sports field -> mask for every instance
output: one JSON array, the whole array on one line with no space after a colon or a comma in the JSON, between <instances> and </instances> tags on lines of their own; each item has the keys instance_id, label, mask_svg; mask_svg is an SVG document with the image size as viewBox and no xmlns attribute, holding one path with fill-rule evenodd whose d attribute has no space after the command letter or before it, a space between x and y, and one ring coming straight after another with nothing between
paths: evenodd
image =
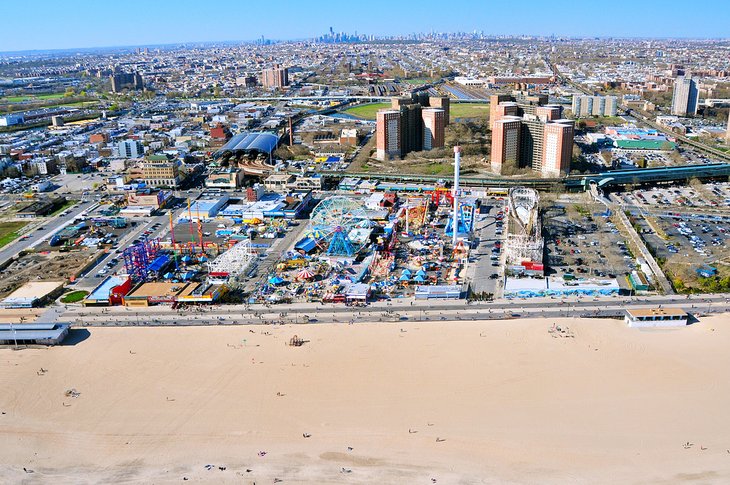
<instances>
[{"instance_id":1,"label":"sports field","mask_svg":"<svg viewBox=\"0 0 730 485\"><path fill-rule=\"evenodd\" d=\"M63 93L57 93L53 94L37 95L15 96L11 96L5 97L0 98L0 102L13 103L18 103L26 101L44 100L57 99L65 97Z\"/></svg>"},{"instance_id":2,"label":"sports field","mask_svg":"<svg viewBox=\"0 0 730 485\"><path fill-rule=\"evenodd\" d=\"M489 114L489 103L455 103L450 105L450 117L452 120L458 118L488 118ZM378 110L391 107L389 103L372 103L355 106L344 111L344 113L366 120L374 120Z\"/></svg>"},{"instance_id":3,"label":"sports field","mask_svg":"<svg viewBox=\"0 0 730 485\"><path fill-rule=\"evenodd\" d=\"M456 118L488 118L489 114L489 103L452 103L450 106L450 117L452 120Z\"/></svg>"},{"instance_id":4,"label":"sports field","mask_svg":"<svg viewBox=\"0 0 730 485\"><path fill-rule=\"evenodd\" d=\"M371 103L367 104L355 106L344 111L344 113L366 120L375 120L377 111L381 109L389 108L391 103Z\"/></svg>"}]
</instances>

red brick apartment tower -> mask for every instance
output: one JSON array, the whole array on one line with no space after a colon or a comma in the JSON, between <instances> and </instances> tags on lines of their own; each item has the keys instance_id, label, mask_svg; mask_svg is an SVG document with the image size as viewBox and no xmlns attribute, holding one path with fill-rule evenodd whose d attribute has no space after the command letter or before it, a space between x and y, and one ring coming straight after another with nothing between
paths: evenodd
<instances>
[{"instance_id":1,"label":"red brick apartment tower","mask_svg":"<svg viewBox=\"0 0 730 485\"><path fill-rule=\"evenodd\" d=\"M502 168L505 163L517 167L519 163L520 135L521 129L521 118L514 116L508 116L495 121L492 131L491 160L491 165L492 171L498 174L502 172Z\"/></svg>"},{"instance_id":2,"label":"red brick apartment tower","mask_svg":"<svg viewBox=\"0 0 730 485\"><path fill-rule=\"evenodd\" d=\"M422 118L424 127L423 132L423 150L430 150L436 148L440 148L444 146L444 131L446 115L444 109L428 108L422 109Z\"/></svg>"},{"instance_id":3,"label":"red brick apartment tower","mask_svg":"<svg viewBox=\"0 0 730 485\"><path fill-rule=\"evenodd\" d=\"M544 177L558 177L569 173L572 156L574 132L574 120L556 120L558 121L546 123L544 127L544 134L542 164L542 168L541 172Z\"/></svg>"},{"instance_id":4,"label":"red brick apartment tower","mask_svg":"<svg viewBox=\"0 0 730 485\"><path fill-rule=\"evenodd\" d=\"M376 115L376 157L380 160L384 160L401 155L400 114L400 110L379 110Z\"/></svg>"}]
</instances>

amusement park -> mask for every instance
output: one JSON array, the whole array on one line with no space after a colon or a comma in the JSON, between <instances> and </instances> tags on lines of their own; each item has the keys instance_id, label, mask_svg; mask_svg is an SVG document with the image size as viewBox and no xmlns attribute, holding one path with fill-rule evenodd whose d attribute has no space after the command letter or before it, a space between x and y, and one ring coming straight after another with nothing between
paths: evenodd
<instances>
[{"instance_id":1,"label":"amusement park","mask_svg":"<svg viewBox=\"0 0 730 485\"><path fill-rule=\"evenodd\" d=\"M470 241L479 205L477 197L461 196L458 181L460 150L455 150L455 179L453 188L438 187L418 194L402 194L394 192L374 192L364 197L333 195L322 199L313 210L302 238L286 251L264 279L256 292L250 298L249 302L268 302L319 301L325 303L363 304L370 300L408 297L425 298L461 298L466 291L466 270L469 263Z\"/></svg>"}]
</instances>

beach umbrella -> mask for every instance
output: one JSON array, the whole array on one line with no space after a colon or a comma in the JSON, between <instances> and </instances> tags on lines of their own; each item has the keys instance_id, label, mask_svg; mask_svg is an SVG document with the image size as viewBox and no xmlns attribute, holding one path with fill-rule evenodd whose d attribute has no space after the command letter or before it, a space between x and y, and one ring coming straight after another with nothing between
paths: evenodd
<instances>
[{"instance_id":1,"label":"beach umbrella","mask_svg":"<svg viewBox=\"0 0 730 485\"><path fill-rule=\"evenodd\" d=\"M315 275L313 272L306 268L300 271L296 276L300 279L310 279L314 277Z\"/></svg>"},{"instance_id":2,"label":"beach umbrella","mask_svg":"<svg viewBox=\"0 0 730 485\"><path fill-rule=\"evenodd\" d=\"M187 256L183 256L181 259L182 262L187 263L191 261L193 259L190 256L186 255Z\"/></svg>"},{"instance_id":3,"label":"beach umbrella","mask_svg":"<svg viewBox=\"0 0 730 485\"><path fill-rule=\"evenodd\" d=\"M427 276L426 272L422 269L417 272L417 276L425 277Z\"/></svg>"},{"instance_id":4,"label":"beach umbrella","mask_svg":"<svg viewBox=\"0 0 730 485\"><path fill-rule=\"evenodd\" d=\"M278 285L284 282L284 281L281 277L277 276L274 276L268 280L270 284L277 285Z\"/></svg>"},{"instance_id":5,"label":"beach umbrella","mask_svg":"<svg viewBox=\"0 0 730 485\"><path fill-rule=\"evenodd\" d=\"M208 259L206 256L202 256L197 259L201 262L205 262L209 260Z\"/></svg>"},{"instance_id":6,"label":"beach umbrella","mask_svg":"<svg viewBox=\"0 0 730 485\"><path fill-rule=\"evenodd\" d=\"M399 279L399 281L408 281L410 279L408 275L404 274L403 273Z\"/></svg>"},{"instance_id":7,"label":"beach umbrella","mask_svg":"<svg viewBox=\"0 0 730 485\"><path fill-rule=\"evenodd\" d=\"M407 268L406 268L402 271L402 275L405 275L410 276L412 274L410 270Z\"/></svg>"},{"instance_id":8,"label":"beach umbrella","mask_svg":"<svg viewBox=\"0 0 730 485\"><path fill-rule=\"evenodd\" d=\"M419 282L425 282L425 277L419 274L414 279L414 281Z\"/></svg>"},{"instance_id":9,"label":"beach umbrella","mask_svg":"<svg viewBox=\"0 0 730 485\"><path fill-rule=\"evenodd\" d=\"M170 279L174 277L174 274L170 272L167 273L163 275L165 279Z\"/></svg>"}]
</instances>

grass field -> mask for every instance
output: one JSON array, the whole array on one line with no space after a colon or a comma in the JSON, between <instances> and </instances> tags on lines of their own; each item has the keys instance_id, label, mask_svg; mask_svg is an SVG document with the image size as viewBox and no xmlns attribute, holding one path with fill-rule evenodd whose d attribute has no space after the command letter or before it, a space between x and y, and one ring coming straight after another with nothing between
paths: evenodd
<instances>
[{"instance_id":1,"label":"grass field","mask_svg":"<svg viewBox=\"0 0 730 485\"><path fill-rule=\"evenodd\" d=\"M344 111L344 113L366 120L375 120L377 111L381 109L388 108L390 107L390 103L371 103L367 104L355 106Z\"/></svg>"},{"instance_id":2,"label":"grass field","mask_svg":"<svg viewBox=\"0 0 730 485\"><path fill-rule=\"evenodd\" d=\"M53 94L39 95L15 96L11 96L5 97L0 98L0 102L18 103L20 102L38 100L46 100L63 98L65 94L61 93L57 93Z\"/></svg>"},{"instance_id":3,"label":"grass field","mask_svg":"<svg viewBox=\"0 0 730 485\"><path fill-rule=\"evenodd\" d=\"M450 105L450 115L451 119L460 118L487 118L489 114L489 104L475 103L455 103ZM355 106L344 111L346 113L359 118L367 120L374 120L379 109L390 108L390 103L373 103Z\"/></svg>"},{"instance_id":4,"label":"grass field","mask_svg":"<svg viewBox=\"0 0 730 485\"><path fill-rule=\"evenodd\" d=\"M18 231L23 228L27 224L24 222L2 222L0 225L0 248L8 244L17 238L19 235Z\"/></svg>"},{"instance_id":5,"label":"grass field","mask_svg":"<svg viewBox=\"0 0 730 485\"><path fill-rule=\"evenodd\" d=\"M81 290L73 291L64 295L61 299L61 303L75 303L80 301L84 299L89 293L89 292Z\"/></svg>"},{"instance_id":6,"label":"grass field","mask_svg":"<svg viewBox=\"0 0 730 485\"><path fill-rule=\"evenodd\" d=\"M489 115L489 104L475 103L454 103L450 105L450 117L452 120L456 118L487 118Z\"/></svg>"}]
</instances>

